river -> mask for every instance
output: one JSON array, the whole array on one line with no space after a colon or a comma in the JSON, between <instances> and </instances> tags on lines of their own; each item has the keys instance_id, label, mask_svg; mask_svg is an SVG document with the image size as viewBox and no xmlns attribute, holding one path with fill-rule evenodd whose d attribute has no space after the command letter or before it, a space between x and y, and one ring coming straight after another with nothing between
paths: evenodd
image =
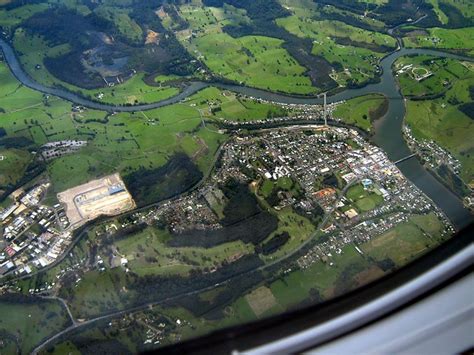
<instances>
[{"instance_id":1,"label":"river","mask_svg":"<svg viewBox=\"0 0 474 355\"><path fill-rule=\"evenodd\" d=\"M389 107L386 115L374 123L374 134L371 140L384 150L393 162L411 154L402 134L401 130L406 111L405 101L400 92L392 72L392 65L396 59L402 56L413 54L423 54L456 59L473 61L469 58L434 50L401 48L382 59L380 63L383 71L380 82L368 85L362 88L345 90L328 98L329 103L345 100L372 93L384 94L389 100ZM170 98L154 103L129 106L115 106L92 101L64 89L48 87L41 84L32 79L23 69L17 58L13 49L7 42L0 38L0 47L4 53L4 57L14 76L27 87L47 94L56 96L82 106L97 110L121 112L144 111L176 103L211 85L203 82L192 82L179 94ZM450 190L441 183L419 163L418 159L409 159L398 165L403 174L427 195L441 208L457 229L463 228L474 220L473 216L463 205L461 200ZM314 98L294 97L237 85L211 84L214 86L257 98L283 103L306 104L322 104L322 98Z\"/></svg>"}]
</instances>

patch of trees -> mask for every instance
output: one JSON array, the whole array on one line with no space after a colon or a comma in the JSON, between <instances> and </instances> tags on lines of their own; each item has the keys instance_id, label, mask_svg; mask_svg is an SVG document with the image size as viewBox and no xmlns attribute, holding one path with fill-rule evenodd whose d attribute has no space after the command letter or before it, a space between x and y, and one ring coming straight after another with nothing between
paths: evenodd
<instances>
[{"instance_id":1,"label":"patch of trees","mask_svg":"<svg viewBox=\"0 0 474 355\"><path fill-rule=\"evenodd\" d=\"M33 141L25 137L7 137L0 139L0 147L7 149L15 148L18 149L26 148L31 146L35 143Z\"/></svg>"},{"instance_id":2,"label":"patch of trees","mask_svg":"<svg viewBox=\"0 0 474 355\"><path fill-rule=\"evenodd\" d=\"M339 186L339 182L336 176L332 173L329 175L324 176L323 180L323 184L326 186L329 186L334 188L338 188Z\"/></svg>"},{"instance_id":3,"label":"patch of trees","mask_svg":"<svg viewBox=\"0 0 474 355\"><path fill-rule=\"evenodd\" d=\"M77 50L55 57L46 57L43 62L47 70L54 76L63 81L82 88L89 89L95 89L103 87L105 83L99 74L91 71L86 73L85 69L81 61L81 50Z\"/></svg>"},{"instance_id":4,"label":"patch of trees","mask_svg":"<svg viewBox=\"0 0 474 355\"><path fill-rule=\"evenodd\" d=\"M5 136L7 135L6 130L2 127L0 127L0 138ZM1 111L1 107L0 109Z\"/></svg>"},{"instance_id":5,"label":"patch of trees","mask_svg":"<svg viewBox=\"0 0 474 355\"><path fill-rule=\"evenodd\" d=\"M149 204L175 196L189 189L196 184L202 179L203 174L185 153L177 153L169 159L165 165L155 169L147 169L143 167L136 171L125 176L124 181L139 207Z\"/></svg>"},{"instance_id":6,"label":"patch of trees","mask_svg":"<svg viewBox=\"0 0 474 355\"><path fill-rule=\"evenodd\" d=\"M382 260L380 260L376 262L378 267L380 267L384 272L393 270L396 268L396 264L395 263L392 259L388 258Z\"/></svg>"},{"instance_id":7,"label":"patch of trees","mask_svg":"<svg viewBox=\"0 0 474 355\"><path fill-rule=\"evenodd\" d=\"M257 255L251 254L243 257L232 263L225 265L211 273L203 273L199 271L194 271L189 277L173 276L148 275L141 277L136 277L128 285L129 288L137 291L138 295L134 302L136 304L141 304L152 301L164 299L205 288L227 280L232 279L226 286L231 288L236 287L242 287L250 284L246 282L242 284L238 281L240 276L253 280L252 284L260 281L262 276L259 271L255 270L264 264ZM238 282L235 286L231 286L234 282ZM194 308L193 312L200 312Z\"/></svg>"},{"instance_id":8,"label":"patch of trees","mask_svg":"<svg viewBox=\"0 0 474 355\"><path fill-rule=\"evenodd\" d=\"M282 232L284 233L277 234L274 236L268 241L256 247L256 251L265 255L267 255L271 254L275 252L282 246L287 243L287 242L290 238L290 236L288 232Z\"/></svg>"},{"instance_id":9,"label":"patch of trees","mask_svg":"<svg viewBox=\"0 0 474 355\"><path fill-rule=\"evenodd\" d=\"M453 28L460 28L469 27L474 25L474 19L471 17L465 17L463 13L456 7L446 2L439 2L439 8L448 18L448 24L444 27Z\"/></svg>"},{"instance_id":10,"label":"patch of trees","mask_svg":"<svg viewBox=\"0 0 474 355\"><path fill-rule=\"evenodd\" d=\"M368 10L376 16L374 17L384 22L389 26L396 26L406 22L410 19L415 20L426 14L428 19L425 19L425 24L433 25L433 23L439 24L439 22L431 4L423 0L390 0L381 6L377 6L374 4L349 0L315 0L315 2L325 5L330 5L343 10L362 15ZM355 19L350 21L356 21Z\"/></svg>"},{"instance_id":11,"label":"patch of trees","mask_svg":"<svg viewBox=\"0 0 474 355\"><path fill-rule=\"evenodd\" d=\"M388 111L389 105L389 99L388 101L387 97L384 97L381 103L376 109L372 110L369 111L369 115L371 122L373 122L383 117Z\"/></svg>"},{"instance_id":12,"label":"patch of trees","mask_svg":"<svg viewBox=\"0 0 474 355\"><path fill-rule=\"evenodd\" d=\"M470 103L466 103L459 106L458 109L470 118L474 120L474 102L468 102Z\"/></svg>"},{"instance_id":13,"label":"patch of trees","mask_svg":"<svg viewBox=\"0 0 474 355\"><path fill-rule=\"evenodd\" d=\"M278 226L278 218L272 214L261 209L254 195L250 193L247 186L232 180L220 188L227 198L228 202L223 211L224 216L221 222L223 228L215 230L193 230L174 235L168 242L171 246L180 247L203 247L207 248L233 241L240 240L246 243L252 243L256 245L268 237Z\"/></svg>"},{"instance_id":14,"label":"patch of trees","mask_svg":"<svg viewBox=\"0 0 474 355\"><path fill-rule=\"evenodd\" d=\"M9 184L5 186L0 186L3 191L0 195L0 202L4 200L10 193L14 191L19 187L23 185L32 180L41 174L46 171L46 164L41 161L35 161L29 164L25 172L21 178L17 182L13 184Z\"/></svg>"},{"instance_id":15,"label":"patch of trees","mask_svg":"<svg viewBox=\"0 0 474 355\"><path fill-rule=\"evenodd\" d=\"M224 314L223 311L225 307L234 301L243 294L264 280L262 273L257 271L251 273L234 279L221 289L217 296L216 296L210 300L202 300L199 295L191 295L182 297L175 301L169 303L167 306L174 307L182 307L188 310L197 317L203 317L210 320L216 320L222 318Z\"/></svg>"}]
</instances>

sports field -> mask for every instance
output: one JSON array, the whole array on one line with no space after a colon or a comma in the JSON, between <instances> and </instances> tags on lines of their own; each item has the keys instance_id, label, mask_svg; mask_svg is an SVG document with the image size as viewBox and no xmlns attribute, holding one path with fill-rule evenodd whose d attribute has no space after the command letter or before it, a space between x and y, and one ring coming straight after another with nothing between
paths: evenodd
<instances>
[{"instance_id":1,"label":"sports field","mask_svg":"<svg viewBox=\"0 0 474 355\"><path fill-rule=\"evenodd\" d=\"M456 81L465 79L473 76L472 64L468 62L461 62L457 60L423 55L421 56L400 57L394 64L393 68L403 94L406 96L421 96L440 95L448 90Z\"/></svg>"}]
</instances>

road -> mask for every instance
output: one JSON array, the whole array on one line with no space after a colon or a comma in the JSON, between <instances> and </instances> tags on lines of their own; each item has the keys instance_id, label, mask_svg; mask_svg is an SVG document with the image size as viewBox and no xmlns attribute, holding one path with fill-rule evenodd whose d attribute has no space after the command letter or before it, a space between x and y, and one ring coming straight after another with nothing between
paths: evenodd
<instances>
[{"instance_id":1,"label":"road","mask_svg":"<svg viewBox=\"0 0 474 355\"><path fill-rule=\"evenodd\" d=\"M32 353L35 354L42 350L48 345L61 337L73 331L93 324L105 320L116 318L123 315L133 313L144 310L148 308L179 299L184 296L189 296L199 294L203 292L209 291L217 287L224 285L238 277L240 277L259 271L263 271L277 264L285 261L293 256L306 246L313 241L319 231L315 231L311 236L290 253L248 272L237 274L225 280L207 287L202 288L173 296L167 298L146 303L142 305L130 307L126 309L114 312L82 322L77 322L72 315L67 304L63 299L56 297L50 297L51 299L55 299L63 303L73 323L72 325L51 337L45 340L34 349ZM325 215L319 226L318 230L324 226L327 222L336 208L339 201L346 193L349 188L355 184L361 181L361 179L356 179L347 184L340 193L333 206Z\"/></svg>"}]
</instances>

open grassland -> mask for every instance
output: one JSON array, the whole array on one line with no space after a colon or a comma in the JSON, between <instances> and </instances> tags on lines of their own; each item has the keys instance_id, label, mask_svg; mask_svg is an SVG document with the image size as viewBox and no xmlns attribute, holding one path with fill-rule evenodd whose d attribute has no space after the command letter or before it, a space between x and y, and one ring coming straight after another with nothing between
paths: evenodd
<instances>
[{"instance_id":1,"label":"open grassland","mask_svg":"<svg viewBox=\"0 0 474 355\"><path fill-rule=\"evenodd\" d=\"M120 8L114 6L100 5L94 9L94 13L103 18L114 23L122 36L132 43L138 44L142 43L144 39L144 35L142 30L140 26L133 20L129 17L129 13L131 10Z\"/></svg>"},{"instance_id":2,"label":"open grassland","mask_svg":"<svg viewBox=\"0 0 474 355\"><path fill-rule=\"evenodd\" d=\"M186 276L192 269L197 267L210 269L225 262L231 262L233 258L242 256L253 252L253 247L240 241L236 242L227 243L211 248L176 248L167 246L166 241L172 236L166 231L153 228L149 228L140 233L121 240L114 243L118 252L129 260L129 267L131 271L141 276L146 275L181 275Z\"/></svg>"},{"instance_id":3,"label":"open grassland","mask_svg":"<svg viewBox=\"0 0 474 355\"><path fill-rule=\"evenodd\" d=\"M227 137L210 124L202 125L202 120L235 119L239 120L262 119L268 117L285 115L285 111L274 105L259 103L254 100L246 99L229 92L222 92L214 88L209 88L197 93L181 103L145 112L110 114L87 109L81 112L72 112L71 103L52 97L47 98L40 93L21 86L11 74L5 65L0 65L0 77L4 90L0 95L0 127L6 131L7 137L24 137L30 140L32 145L37 147L47 142L71 139L88 141L88 145L76 153L63 156L49 162L47 168L53 183L53 191L59 192L71 187L117 171L124 175L143 167L149 169L160 167L175 153L184 152L191 157L201 171L206 172L213 163L215 153L220 145ZM27 154L16 152L17 157L21 154L26 165ZM14 174L19 174L21 169L17 169ZM27 147L23 147L21 151L25 152ZM6 160L2 163L7 166Z\"/></svg>"},{"instance_id":4,"label":"open grassland","mask_svg":"<svg viewBox=\"0 0 474 355\"><path fill-rule=\"evenodd\" d=\"M274 91L301 94L315 93L315 89L311 85L310 79L304 75L305 69L296 62L282 46L283 41L278 39L260 36L246 36L235 39L224 33L218 33L205 35L194 40L190 47L211 70L215 74L248 86Z\"/></svg>"},{"instance_id":5,"label":"open grassland","mask_svg":"<svg viewBox=\"0 0 474 355\"><path fill-rule=\"evenodd\" d=\"M254 99L246 98L229 91L222 91L213 87L205 89L198 93L186 99L185 103L197 109L204 119L217 120L247 121L275 117L283 117L292 113L278 106L267 103L261 103Z\"/></svg>"},{"instance_id":6,"label":"open grassland","mask_svg":"<svg viewBox=\"0 0 474 355\"><path fill-rule=\"evenodd\" d=\"M277 23L288 31L300 37L313 39L314 44L312 53L323 57L335 67L335 71L332 75L335 80L341 85L345 86L349 83L356 84L361 84L372 79L378 75L377 60L383 56L382 53L396 46L395 40L390 36L376 32L364 30L344 23L339 21L318 21L308 18L304 18L296 16L292 16L281 19L277 19Z\"/></svg>"},{"instance_id":7,"label":"open grassland","mask_svg":"<svg viewBox=\"0 0 474 355\"><path fill-rule=\"evenodd\" d=\"M29 4L9 10L7 10L4 8L0 8L0 23L3 28L9 30L14 27L22 23L22 22L36 13L46 10L48 7L48 3L40 3L36 4ZM0 6L2 5L0 0Z\"/></svg>"},{"instance_id":8,"label":"open grassland","mask_svg":"<svg viewBox=\"0 0 474 355\"><path fill-rule=\"evenodd\" d=\"M0 186L14 184L22 178L25 172L28 165L32 160L32 155L28 151L16 149L10 149L8 150L0 148Z\"/></svg>"},{"instance_id":9,"label":"open grassland","mask_svg":"<svg viewBox=\"0 0 474 355\"><path fill-rule=\"evenodd\" d=\"M65 328L69 322L66 312L61 306L59 302L38 300L32 303L25 303L13 301L5 301L0 298L0 330L17 339L20 346L19 353L30 353L33 348L43 339L56 333Z\"/></svg>"},{"instance_id":10,"label":"open grassland","mask_svg":"<svg viewBox=\"0 0 474 355\"><path fill-rule=\"evenodd\" d=\"M438 17L439 21L444 25L450 24L449 17L450 13L448 11L452 8L460 12L464 17L473 19L474 15L474 4L469 0L428 0L433 6L433 8ZM444 5L448 5L447 9ZM445 8L444 12L442 8Z\"/></svg>"},{"instance_id":11,"label":"open grassland","mask_svg":"<svg viewBox=\"0 0 474 355\"><path fill-rule=\"evenodd\" d=\"M345 123L354 125L364 130L369 131L372 129L372 121L380 118L376 113L382 112L381 107L386 99L383 95L375 94L371 94L348 100L338 105L333 113L333 117L336 119L340 119Z\"/></svg>"},{"instance_id":12,"label":"open grassland","mask_svg":"<svg viewBox=\"0 0 474 355\"><path fill-rule=\"evenodd\" d=\"M394 64L394 69L401 89L404 96L416 96L439 95L446 91L452 86L454 82L473 76L473 71L470 64L451 59L434 57L423 55L419 56L403 57L398 59Z\"/></svg>"},{"instance_id":13,"label":"open grassland","mask_svg":"<svg viewBox=\"0 0 474 355\"><path fill-rule=\"evenodd\" d=\"M213 74L248 86L274 91L298 94L306 94L315 93L316 89L312 85L310 80L305 74L306 69L298 64L294 58L282 47L283 41L275 38L260 36L245 36L238 38L234 38L222 31L224 25L245 23L249 21L244 11L228 6L221 9L209 8L193 5L184 5L179 7L179 16L190 24L194 31L188 29L180 31L177 35L181 42L194 56L203 61Z\"/></svg>"},{"instance_id":14,"label":"open grassland","mask_svg":"<svg viewBox=\"0 0 474 355\"><path fill-rule=\"evenodd\" d=\"M458 109L461 104L472 101L469 95L469 86L474 86L474 78L471 77L456 81L451 89L447 92L445 97L427 101L407 101L407 109L406 122L411 128L416 138L421 139L433 140L441 146L453 154L461 163L461 177L465 183L470 183L474 178L474 139L474 121Z\"/></svg>"},{"instance_id":15,"label":"open grassland","mask_svg":"<svg viewBox=\"0 0 474 355\"><path fill-rule=\"evenodd\" d=\"M379 261L390 259L394 262L396 266L401 266L421 255L421 254L440 242L440 236L443 226L434 213L426 215L416 215L410 218L410 220L396 226L380 236L360 246L365 253Z\"/></svg>"},{"instance_id":16,"label":"open grassland","mask_svg":"<svg viewBox=\"0 0 474 355\"><path fill-rule=\"evenodd\" d=\"M465 55L474 56L474 27L469 27L467 28L454 29L434 28L421 31L416 31L408 32L403 39L405 47L430 48L451 51L458 52Z\"/></svg>"},{"instance_id":17,"label":"open grassland","mask_svg":"<svg viewBox=\"0 0 474 355\"><path fill-rule=\"evenodd\" d=\"M322 6L316 2L311 0L279 0L283 7L290 11L293 14L299 17L306 18L311 18L319 20L338 18L345 18L347 23L359 23L362 29L366 27L378 31L384 31L386 27L382 19L375 19L374 17L368 16L362 17L355 13L337 8L333 6ZM382 2L386 0L373 0L376 2Z\"/></svg>"}]
</instances>

